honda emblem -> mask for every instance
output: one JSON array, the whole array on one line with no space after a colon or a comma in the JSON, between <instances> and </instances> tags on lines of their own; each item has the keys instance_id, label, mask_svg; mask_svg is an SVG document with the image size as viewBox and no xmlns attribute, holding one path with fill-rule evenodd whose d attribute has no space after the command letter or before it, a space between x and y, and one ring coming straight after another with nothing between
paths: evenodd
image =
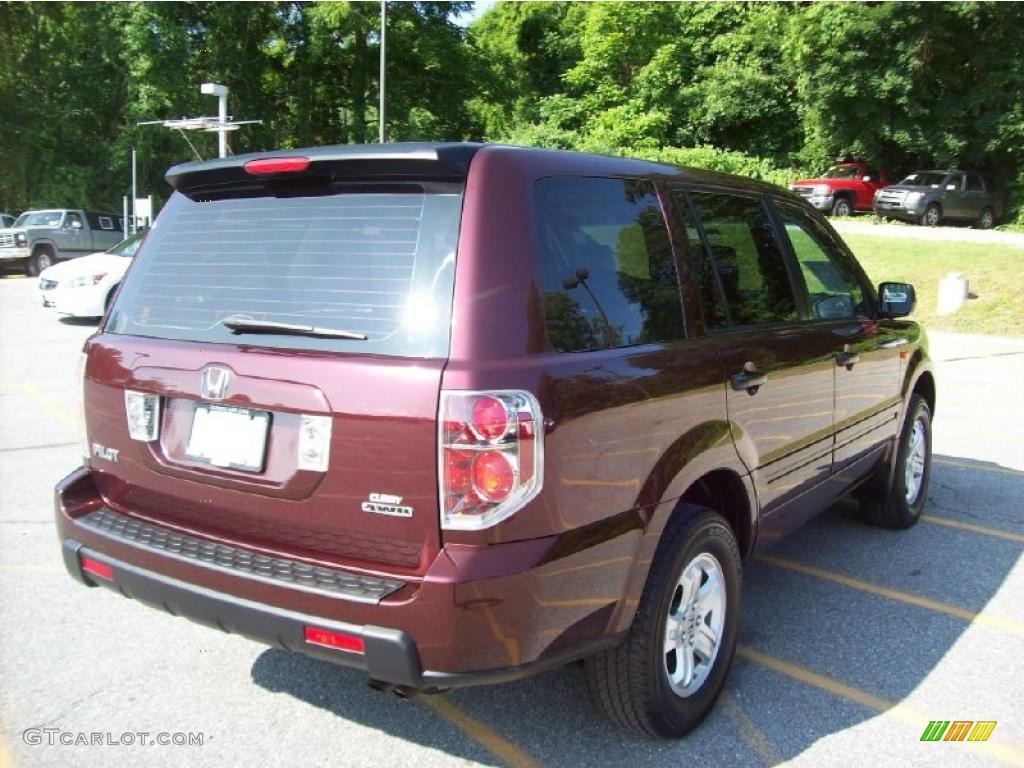
<instances>
[{"instance_id":1,"label":"honda emblem","mask_svg":"<svg viewBox=\"0 0 1024 768\"><path fill-rule=\"evenodd\" d=\"M230 372L227 368L219 366L209 366L203 370L201 377L200 388L200 393L203 398L209 400L219 400L223 398L227 392L230 379Z\"/></svg>"}]
</instances>

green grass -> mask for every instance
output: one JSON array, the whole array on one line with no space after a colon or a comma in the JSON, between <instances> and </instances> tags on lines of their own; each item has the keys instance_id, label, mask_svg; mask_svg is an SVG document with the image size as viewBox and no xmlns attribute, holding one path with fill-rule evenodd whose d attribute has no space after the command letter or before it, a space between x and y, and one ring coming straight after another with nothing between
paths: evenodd
<instances>
[{"instance_id":1,"label":"green grass","mask_svg":"<svg viewBox=\"0 0 1024 768\"><path fill-rule=\"evenodd\" d=\"M867 235L847 234L843 237L875 284L887 280L911 282L916 287L918 303L914 318L931 329L973 333L1024 336L1024 249L998 245L889 238ZM970 299L957 313L940 317L936 315L938 281L952 271L959 271L969 282L970 293L978 297Z\"/></svg>"}]
</instances>

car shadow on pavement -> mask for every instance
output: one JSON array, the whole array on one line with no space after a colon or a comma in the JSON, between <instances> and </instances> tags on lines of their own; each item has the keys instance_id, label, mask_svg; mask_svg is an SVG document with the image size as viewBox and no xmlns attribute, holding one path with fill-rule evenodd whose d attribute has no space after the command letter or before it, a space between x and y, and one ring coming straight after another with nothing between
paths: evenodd
<instances>
[{"instance_id":1,"label":"car shadow on pavement","mask_svg":"<svg viewBox=\"0 0 1024 768\"><path fill-rule=\"evenodd\" d=\"M852 501L841 502L746 564L741 650L727 682L725 695L703 724L682 742L646 740L610 725L592 705L580 664L515 683L459 690L446 694L447 700L545 765L678 765L682 760L734 765L762 765L793 758L825 738L879 717L880 710L841 692L855 689L883 702L901 703L935 673L958 677L955 647L970 623L963 615L983 612L1023 553L1021 542L949 525L947 520L1019 534L1024 527L1016 500L1024 496L1024 472L948 456L936 456L925 521L906 531L883 530L863 524ZM470 731L460 732L422 700L405 701L367 689L365 674L278 650L266 650L251 668L254 682L270 691L284 693L357 723L462 758L494 765L498 759L481 749ZM914 724L892 719L878 726L908 750L916 748L922 731ZM992 519L987 511L1010 510L1011 517ZM962 683L965 701L979 681ZM865 759L879 753L862 740ZM996 656L978 663L1007 664Z\"/></svg>"},{"instance_id":2,"label":"car shadow on pavement","mask_svg":"<svg viewBox=\"0 0 1024 768\"><path fill-rule=\"evenodd\" d=\"M97 326L101 318L93 317L84 317L62 316L58 318L60 323L67 326Z\"/></svg>"}]
</instances>

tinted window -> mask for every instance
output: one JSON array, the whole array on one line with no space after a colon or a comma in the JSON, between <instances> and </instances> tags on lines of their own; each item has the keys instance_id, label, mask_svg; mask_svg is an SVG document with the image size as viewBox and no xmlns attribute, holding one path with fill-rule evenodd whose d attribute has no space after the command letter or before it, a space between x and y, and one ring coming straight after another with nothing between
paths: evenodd
<instances>
[{"instance_id":1,"label":"tinted window","mask_svg":"<svg viewBox=\"0 0 1024 768\"><path fill-rule=\"evenodd\" d=\"M809 315L815 319L851 318L866 311L862 289L851 266L847 261L845 255L836 248L826 230L797 208L783 204L777 204L778 211L800 269L808 299Z\"/></svg>"},{"instance_id":2,"label":"tinted window","mask_svg":"<svg viewBox=\"0 0 1024 768\"><path fill-rule=\"evenodd\" d=\"M335 194L288 197L259 196L198 202L176 193L146 237L109 317L106 331L143 336L288 348L321 349L416 357L444 357L448 351L455 251L461 204L461 189L426 192L421 185L391 186L378 192L364 186L358 191L333 190ZM222 323L227 318L261 320L349 331L367 335L366 341L273 334L232 334Z\"/></svg>"},{"instance_id":3,"label":"tinted window","mask_svg":"<svg viewBox=\"0 0 1024 768\"><path fill-rule=\"evenodd\" d=\"M964 178L963 174L951 174L945 182L946 189L950 189L950 191L964 191Z\"/></svg>"},{"instance_id":4,"label":"tinted window","mask_svg":"<svg viewBox=\"0 0 1024 768\"><path fill-rule=\"evenodd\" d=\"M709 330L728 327L728 320L724 303L713 267L700 238L698 228L684 190L680 188L673 188L672 194L685 236L687 252L698 281L698 289L705 326Z\"/></svg>"},{"instance_id":5,"label":"tinted window","mask_svg":"<svg viewBox=\"0 0 1024 768\"><path fill-rule=\"evenodd\" d=\"M750 198L718 193L693 192L692 196L698 210L720 279L733 324L752 325L793 321L797 319L797 310L783 255L759 200Z\"/></svg>"},{"instance_id":6,"label":"tinted window","mask_svg":"<svg viewBox=\"0 0 1024 768\"><path fill-rule=\"evenodd\" d=\"M546 321L551 344L560 352L624 346L683 338L682 310L675 264L659 201L650 182L589 178L540 180L536 187L536 205Z\"/></svg>"},{"instance_id":7,"label":"tinted window","mask_svg":"<svg viewBox=\"0 0 1024 768\"><path fill-rule=\"evenodd\" d=\"M972 173L967 175L967 191L972 192L983 192L985 189L981 177L977 174Z\"/></svg>"}]
</instances>

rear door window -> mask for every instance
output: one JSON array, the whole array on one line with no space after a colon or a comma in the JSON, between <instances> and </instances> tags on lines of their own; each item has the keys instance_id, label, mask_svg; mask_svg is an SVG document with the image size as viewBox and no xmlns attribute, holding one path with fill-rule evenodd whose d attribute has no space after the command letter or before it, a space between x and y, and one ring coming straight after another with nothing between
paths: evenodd
<instances>
[{"instance_id":1,"label":"rear door window","mask_svg":"<svg viewBox=\"0 0 1024 768\"><path fill-rule=\"evenodd\" d=\"M565 352L618 347L682 339L684 334L681 298L674 256L655 187L647 181L604 178L550 178L539 181L535 189L539 247L547 329L553 348Z\"/></svg>"},{"instance_id":2,"label":"rear door window","mask_svg":"<svg viewBox=\"0 0 1024 768\"><path fill-rule=\"evenodd\" d=\"M105 330L114 333L214 343L241 343L267 347L327 350L414 357L446 357L448 351L455 257L462 198L460 185L421 184L333 189L331 194L277 197L265 194L200 201L175 193L145 240L111 312ZM339 330L366 336L365 340L274 334L233 334L223 321L236 318Z\"/></svg>"},{"instance_id":3,"label":"rear door window","mask_svg":"<svg viewBox=\"0 0 1024 768\"><path fill-rule=\"evenodd\" d=\"M760 199L717 192L694 191L690 194L698 211L725 297L733 326L763 325L789 322L798 320L797 306L783 253L774 235Z\"/></svg>"}]
</instances>

